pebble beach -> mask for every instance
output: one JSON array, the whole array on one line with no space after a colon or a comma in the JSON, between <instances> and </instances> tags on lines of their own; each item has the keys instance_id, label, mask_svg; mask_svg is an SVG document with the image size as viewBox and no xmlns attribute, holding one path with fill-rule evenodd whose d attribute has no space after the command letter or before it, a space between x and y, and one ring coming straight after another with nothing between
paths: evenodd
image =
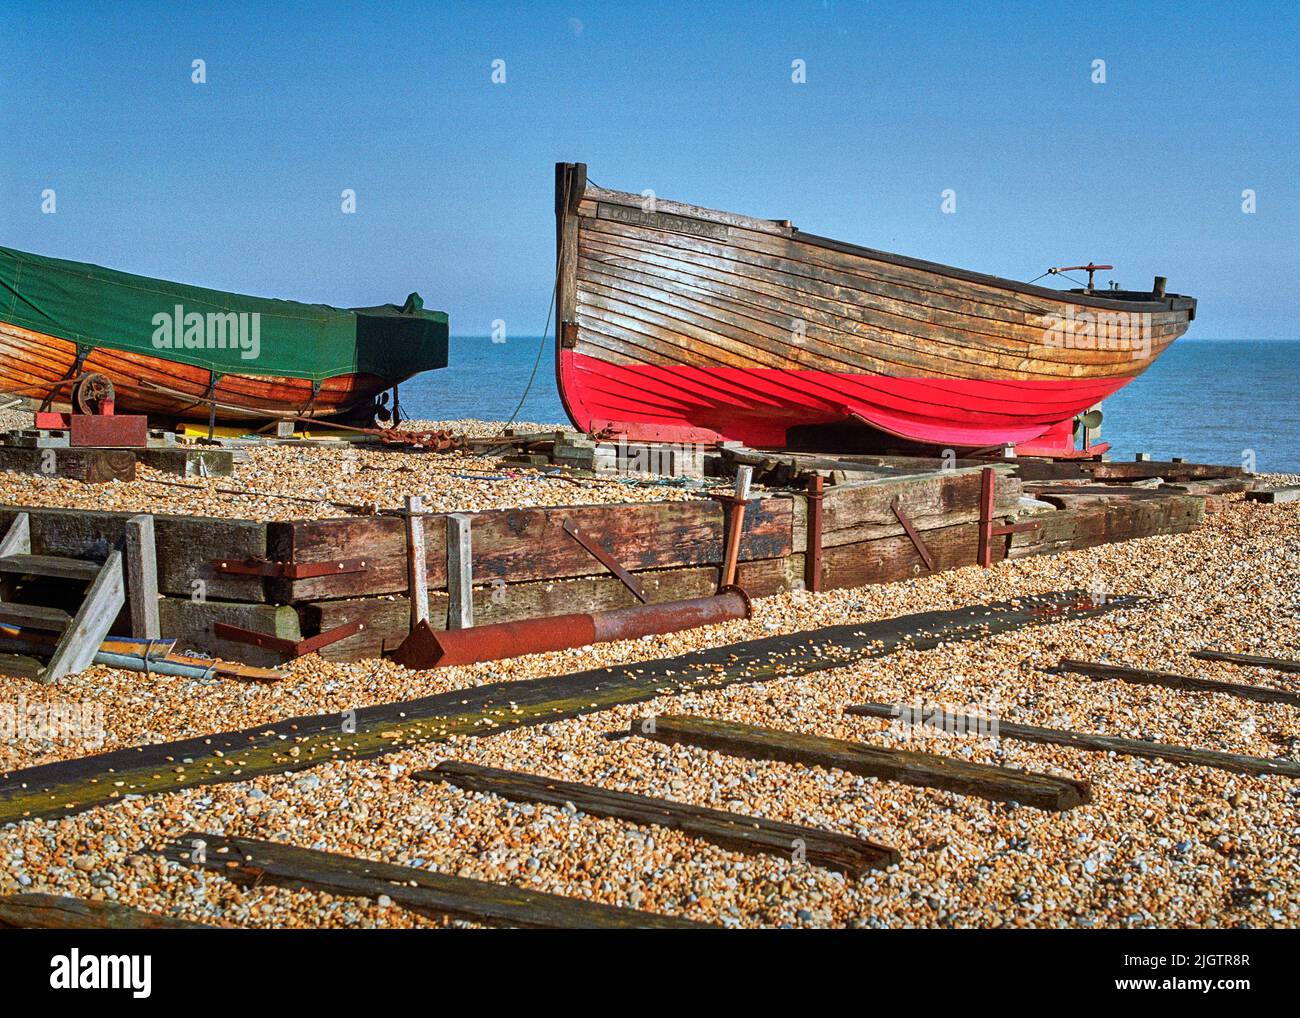
<instances>
[{"instance_id":1,"label":"pebble beach","mask_svg":"<svg viewBox=\"0 0 1300 1018\"><path fill-rule=\"evenodd\" d=\"M1003 739L943 735L842 713L862 701L937 707L1024 723L1300 761L1300 724L1293 706L1048 672L1061 658L1072 657L1296 690L1296 676L1190 658L1201 648L1294 658L1300 655L1300 505L1249 503L1237 495L1218 500L1198 531L936 574L896 584L756 599L752 618L681 633L420 673L386 661L328 663L312 655L287 665L288 679L266 684L174 678L95 667L51 687L0 677L0 705L92 703L103 708L100 742L14 738L0 746L4 771L82 755L483 685L666 657L705 646L1073 588L1148 595L1142 606L928 650L909 650L815 674L674 696L480 738L458 736L362 761L337 761L309 770L122 801L57 820L29 821L0 827L0 893L41 892L110 900L160 914L234 926L385 927L437 925L394 904L265 886L251 889L158 857L157 848L191 830L276 841L736 927L1296 926L1300 919L1300 782ZM1094 800L1062 814L821 769L758 761L608 734L653 713L687 713L1089 780ZM196 480L197 485L314 497L392 505L416 491L433 510L697 497L687 489L585 479L581 490L540 470L479 484L461 475L504 472L492 459L350 450L311 452L313 479L304 478L298 449L257 450L232 478ZM894 846L903 861L855 880L793 859L739 854L674 831L587 816L576 809L526 805L409 777L443 760L468 761L833 830ZM0 474L0 502L304 519L304 504L199 490L151 496L146 481L95 486ZM354 457L355 472L339 472L332 456Z\"/></svg>"}]
</instances>

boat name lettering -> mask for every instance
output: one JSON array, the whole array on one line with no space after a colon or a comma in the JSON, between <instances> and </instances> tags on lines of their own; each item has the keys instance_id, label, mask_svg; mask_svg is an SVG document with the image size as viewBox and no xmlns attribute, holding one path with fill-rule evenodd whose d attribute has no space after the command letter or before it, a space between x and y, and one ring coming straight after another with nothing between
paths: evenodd
<instances>
[{"instance_id":1,"label":"boat name lettering","mask_svg":"<svg viewBox=\"0 0 1300 1018\"><path fill-rule=\"evenodd\" d=\"M726 225L703 222L686 217L662 213L650 213L626 206L601 203L598 207L598 217L634 225L725 241L730 239L730 233Z\"/></svg>"}]
</instances>

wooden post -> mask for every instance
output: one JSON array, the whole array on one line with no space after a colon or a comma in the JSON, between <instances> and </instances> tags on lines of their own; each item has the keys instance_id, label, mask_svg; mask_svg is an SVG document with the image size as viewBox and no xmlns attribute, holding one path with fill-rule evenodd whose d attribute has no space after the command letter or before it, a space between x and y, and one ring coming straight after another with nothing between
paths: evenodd
<instances>
[{"instance_id":1,"label":"wooden post","mask_svg":"<svg viewBox=\"0 0 1300 1018\"><path fill-rule=\"evenodd\" d=\"M473 627L471 518L468 514L452 513L447 516L447 585L449 597L447 629L460 629Z\"/></svg>"},{"instance_id":2,"label":"wooden post","mask_svg":"<svg viewBox=\"0 0 1300 1018\"><path fill-rule=\"evenodd\" d=\"M412 630L420 623L428 620L428 598L426 548L422 500L422 496L414 495L405 497L405 509L408 579L408 590L411 610L410 617L410 626Z\"/></svg>"},{"instance_id":3,"label":"wooden post","mask_svg":"<svg viewBox=\"0 0 1300 1018\"><path fill-rule=\"evenodd\" d=\"M992 467L986 467L981 470L980 510L977 555L977 563L984 568L989 568L991 564L993 527L992 520L995 497L996 474Z\"/></svg>"},{"instance_id":4,"label":"wooden post","mask_svg":"<svg viewBox=\"0 0 1300 1018\"><path fill-rule=\"evenodd\" d=\"M127 583L132 635L149 639L161 638L158 596L158 585L154 519L152 515L143 514L131 517L125 523Z\"/></svg>"},{"instance_id":5,"label":"wooden post","mask_svg":"<svg viewBox=\"0 0 1300 1018\"><path fill-rule=\"evenodd\" d=\"M819 474L815 474L809 481L806 499L807 515L805 558L805 589L811 592L820 592L822 587L821 579L824 483L824 478Z\"/></svg>"},{"instance_id":6,"label":"wooden post","mask_svg":"<svg viewBox=\"0 0 1300 1018\"><path fill-rule=\"evenodd\" d=\"M720 576L720 588L734 585L737 577L739 548L742 536L746 509L752 477L753 469L749 466L739 466L737 470L733 495L726 503L724 556Z\"/></svg>"}]
</instances>

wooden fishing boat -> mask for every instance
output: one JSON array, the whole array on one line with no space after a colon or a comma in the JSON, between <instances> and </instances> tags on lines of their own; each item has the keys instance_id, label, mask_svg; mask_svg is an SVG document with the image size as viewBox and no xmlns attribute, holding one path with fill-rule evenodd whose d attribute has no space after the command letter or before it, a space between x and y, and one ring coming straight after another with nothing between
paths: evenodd
<instances>
[{"instance_id":1,"label":"wooden fishing boat","mask_svg":"<svg viewBox=\"0 0 1300 1018\"><path fill-rule=\"evenodd\" d=\"M568 414L582 431L632 439L700 442L739 441L751 446L784 447L798 428L854 424L903 443L968 450L1015 445L1021 453L1072 455L1076 418L1143 372L1190 325L1196 300L1166 292L1159 276L1151 291L1094 290L1090 286L1062 291L922 261L803 233L786 221L760 219L596 187L587 180L585 164L557 164L557 383Z\"/></svg>"},{"instance_id":2,"label":"wooden fishing boat","mask_svg":"<svg viewBox=\"0 0 1300 1018\"><path fill-rule=\"evenodd\" d=\"M77 409L77 387L87 379L110 383L116 409L174 419L195 418L230 420L345 416L362 419L377 411L387 415L386 392L421 371L447 366L448 316L424 309L417 293L403 304L348 309L239 295L128 274L95 266L0 248L0 398L18 396L29 408L62 411Z\"/></svg>"}]
</instances>

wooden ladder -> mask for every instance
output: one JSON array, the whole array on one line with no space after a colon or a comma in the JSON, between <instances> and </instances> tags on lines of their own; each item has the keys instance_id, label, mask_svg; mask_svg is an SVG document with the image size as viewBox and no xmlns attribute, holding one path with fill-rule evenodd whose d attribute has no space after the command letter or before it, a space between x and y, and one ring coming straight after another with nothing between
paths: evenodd
<instances>
[{"instance_id":1,"label":"wooden ladder","mask_svg":"<svg viewBox=\"0 0 1300 1018\"><path fill-rule=\"evenodd\" d=\"M47 684L89 667L126 601L121 551L113 549L102 564L82 559L32 554L29 515L19 512L0 541L0 574L36 576L83 581L88 584L81 604L75 615L56 607L0 601L0 623L10 623L60 634L49 663L42 669L34 659L20 657L0 665L0 671L7 665L18 674L34 677Z\"/></svg>"}]
</instances>

